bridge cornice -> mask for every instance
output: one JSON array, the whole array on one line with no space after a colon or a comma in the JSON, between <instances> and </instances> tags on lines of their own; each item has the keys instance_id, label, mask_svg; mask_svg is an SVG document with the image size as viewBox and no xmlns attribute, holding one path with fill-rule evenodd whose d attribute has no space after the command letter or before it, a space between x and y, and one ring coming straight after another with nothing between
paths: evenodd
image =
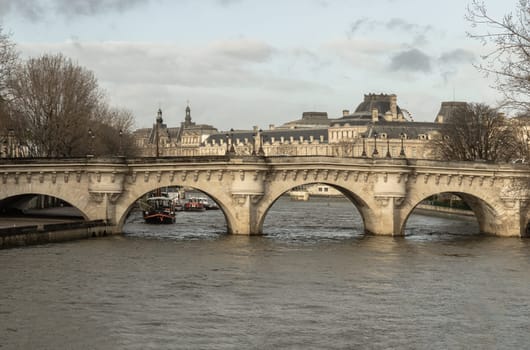
<instances>
[{"instance_id":1,"label":"bridge cornice","mask_svg":"<svg viewBox=\"0 0 530 350\"><path fill-rule=\"evenodd\" d=\"M473 162L445 162L428 160L321 157L287 157L277 156L275 157L237 157L159 158L98 158L36 159L10 160L0 164L0 181L6 184L11 177L17 185L24 177L28 183L37 179L42 182L49 178L54 184L59 175L66 183L74 176L77 182L81 182L84 175L91 181L101 182L102 175L110 178L113 183L117 177L127 177L128 182L135 182L138 176L143 176L146 181L154 174L160 183L161 176L169 176L172 180L176 175L183 181L190 175L196 179L201 174L205 174L208 181L215 173L220 181L227 173L235 178L250 172L256 179L267 172L274 178L296 177L300 175L305 179L312 176L315 181L322 179L327 180L329 176L355 177L376 174L388 175L397 174L406 181L411 180L415 182L420 178L426 183L432 180L437 184L442 181L448 184L454 181L471 183L476 180L481 185L485 182L492 185L499 180L506 184L528 178L528 169L524 167L517 167L510 164L496 164Z\"/></svg>"}]
</instances>

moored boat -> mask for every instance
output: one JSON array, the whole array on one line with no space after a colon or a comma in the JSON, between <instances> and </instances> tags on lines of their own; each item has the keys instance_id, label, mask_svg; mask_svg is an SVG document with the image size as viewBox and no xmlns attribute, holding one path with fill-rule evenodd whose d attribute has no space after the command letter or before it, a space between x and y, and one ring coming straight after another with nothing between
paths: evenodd
<instances>
[{"instance_id":1,"label":"moored boat","mask_svg":"<svg viewBox=\"0 0 530 350\"><path fill-rule=\"evenodd\" d=\"M206 198L202 197L198 197L197 200L203 205L206 210L215 210L219 209L219 206L214 202L212 202Z\"/></svg>"},{"instance_id":2,"label":"moored boat","mask_svg":"<svg viewBox=\"0 0 530 350\"><path fill-rule=\"evenodd\" d=\"M293 191L289 191L289 195L292 200L302 201L306 201L309 200L309 192L304 190L291 190Z\"/></svg>"},{"instance_id":3,"label":"moored boat","mask_svg":"<svg viewBox=\"0 0 530 350\"><path fill-rule=\"evenodd\" d=\"M197 198L189 198L188 200L183 206L184 211L197 211L201 212L206 210L206 209L203 203Z\"/></svg>"},{"instance_id":4,"label":"moored boat","mask_svg":"<svg viewBox=\"0 0 530 350\"><path fill-rule=\"evenodd\" d=\"M146 200L147 207L143 210L143 217L146 223L155 224L171 224L175 222L175 213L174 202L170 199L166 197L151 197Z\"/></svg>"}]
</instances>

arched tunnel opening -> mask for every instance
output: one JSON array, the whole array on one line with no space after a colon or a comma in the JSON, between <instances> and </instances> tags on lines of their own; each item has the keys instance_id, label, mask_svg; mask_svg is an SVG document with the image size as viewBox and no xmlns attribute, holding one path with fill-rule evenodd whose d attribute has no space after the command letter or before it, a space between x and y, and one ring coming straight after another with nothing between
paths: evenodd
<instances>
[{"instance_id":1,"label":"arched tunnel opening","mask_svg":"<svg viewBox=\"0 0 530 350\"><path fill-rule=\"evenodd\" d=\"M222 209L212 196L195 188L176 186L168 186L154 189L141 196L129 209L124 222L122 230L123 234L129 237L161 239L208 239L218 237L227 233L227 221ZM174 218L163 221L159 218L156 206L166 207L166 211Z\"/></svg>"},{"instance_id":2,"label":"arched tunnel opening","mask_svg":"<svg viewBox=\"0 0 530 350\"><path fill-rule=\"evenodd\" d=\"M349 239L364 236L364 225L362 217L356 205L359 205L353 195L343 189L326 184L314 183L294 187L277 198L267 211L263 224L263 234L267 237L282 240L338 240Z\"/></svg>"},{"instance_id":3,"label":"arched tunnel opening","mask_svg":"<svg viewBox=\"0 0 530 350\"><path fill-rule=\"evenodd\" d=\"M478 219L477 214L481 215L487 205L481 202L478 198L461 193L444 192L428 196L416 205L409 215L404 224L404 235L409 238L426 239L438 237L444 238L457 236L462 237L476 236L481 234L481 230Z\"/></svg>"}]
</instances>

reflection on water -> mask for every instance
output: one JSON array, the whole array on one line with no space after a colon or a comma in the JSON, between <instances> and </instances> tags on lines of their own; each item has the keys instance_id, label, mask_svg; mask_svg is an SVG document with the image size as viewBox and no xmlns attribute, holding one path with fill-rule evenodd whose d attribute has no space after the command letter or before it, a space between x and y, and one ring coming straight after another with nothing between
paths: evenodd
<instances>
[{"instance_id":1,"label":"reflection on water","mask_svg":"<svg viewBox=\"0 0 530 350\"><path fill-rule=\"evenodd\" d=\"M176 225L145 225L139 216L131 215L123 236L0 251L0 349L184 349L311 348L344 349L348 348L467 349L527 348L530 337L528 290L530 283L530 240L476 236L476 222L415 216L408 221L406 238L367 236L363 234L362 222L349 202L324 199L307 202L292 202L282 197L269 212L262 237L233 236L225 234L226 226L222 212L179 213Z\"/></svg>"}]
</instances>

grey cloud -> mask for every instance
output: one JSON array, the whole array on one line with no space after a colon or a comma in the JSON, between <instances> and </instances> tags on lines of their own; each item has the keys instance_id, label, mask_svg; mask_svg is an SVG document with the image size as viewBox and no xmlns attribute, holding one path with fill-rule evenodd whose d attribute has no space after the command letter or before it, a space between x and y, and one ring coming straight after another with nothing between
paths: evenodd
<instances>
[{"instance_id":1,"label":"grey cloud","mask_svg":"<svg viewBox=\"0 0 530 350\"><path fill-rule=\"evenodd\" d=\"M423 33L432 29L432 26L428 25L428 26L419 25L415 23L411 23L403 19L399 18L392 18L385 23L385 28L394 30L396 29L404 31L412 32L412 31L416 32L420 32Z\"/></svg>"},{"instance_id":2,"label":"grey cloud","mask_svg":"<svg viewBox=\"0 0 530 350\"><path fill-rule=\"evenodd\" d=\"M369 30L380 28L390 31L394 31L398 30L410 33L414 35L413 45L423 45L428 42L426 38L425 34L433 29L433 27L429 25L425 26L412 23L400 18L392 18L386 21L374 20L366 18L360 18L351 23L349 30L347 33L347 37L351 39L352 36L364 29Z\"/></svg>"},{"instance_id":3,"label":"grey cloud","mask_svg":"<svg viewBox=\"0 0 530 350\"><path fill-rule=\"evenodd\" d=\"M11 12L16 12L28 19L34 21L40 20L52 14L62 15L67 17L84 16L94 15L111 11L118 12L126 11L143 3L146 3L152 0L53 0L49 1L39 0L25 0L21 1L5 0L0 0L0 15L3 16Z\"/></svg>"},{"instance_id":4,"label":"grey cloud","mask_svg":"<svg viewBox=\"0 0 530 350\"><path fill-rule=\"evenodd\" d=\"M264 42L251 40L234 40L215 43L211 45L184 49L178 46L157 44L113 42L93 43L82 43L73 41L66 44L46 45L20 45L27 56L38 55L42 52L61 52L77 61L82 65L93 71L101 82L116 84L142 84L147 85L216 88L221 87L238 89L246 87L271 87L288 90L302 87L307 90L320 89L319 84L302 81L296 78L288 79L280 75L272 73L267 68L265 73L254 70L255 65L266 65L275 53L275 49ZM129 67L135 67L133 74Z\"/></svg>"},{"instance_id":5,"label":"grey cloud","mask_svg":"<svg viewBox=\"0 0 530 350\"><path fill-rule=\"evenodd\" d=\"M402 19L398 18L391 18L391 19L387 21L385 25L387 29L399 29L403 30L408 31L415 29L418 25L410 23Z\"/></svg>"},{"instance_id":6,"label":"grey cloud","mask_svg":"<svg viewBox=\"0 0 530 350\"><path fill-rule=\"evenodd\" d=\"M364 29L370 29L377 25L378 22L371 19L365 18L359 18L350 24L350 28L346 34L348 39L351 39L353 35L359 32Z\"/></svg>"},{"instance_id":7,"label":"grey cloud","mask_svg":"<svg viewBox=\"0 0 530 350\"><path fill-rule=\"evenodd\" d=\"M326 8L330 6L330 3L328 1L324 0L316 0L315 3L319 6L323 8Z\"/></svg>"},{"instance_id":8,"label":"grey cloud","mask_svg":"<svg viewBox=\"0 0 530 350\"><path fill-rule=\"evenodd\" d=\"M217 41L208 48L213 55L221 55L242 61L255 62L263 62L270 59L275 50L272 46L260 41L244 39L237 40L231 40Z\"/></svg>"},{"instance_id":9,"label":"grey cloud","mask_svg":"<svg viewBox=\"0 0 530 350\"><path fill-rule=\"evenodd\" d=\"M218 116L225 114L232 119L240 103L245 104L252 100L270 97L276 101L284 101L286 95L294 96L312 94L319 96L329 93L329 87L311 79L306 75L298 77L283 74L261 60L256 52L262 52L264 56L270 55L267 43L249 40L234 40L233 43L226 42L203 46L183 47L178 45L126 42L72 42L56 44L21 44L20 48L25 56L35 56L45 52L61 52L70 57L81 65L93 71L102 87L108 91L113 104L124 105L134 110L138 116L147 115L150 123L156 109L152 107L162 100L168 107L174 105L174 98L185 100L189 98L193 101L202 99L210 109L209 115L215 116L215 123L219 123ZM259 126L259 120L253 121L246 120L251 113L241 113L241 120ZM211 100L226 95L233 103L221 102L216 104ZM263 103L264 109L270 112L270 103ZM299 53L305 57L310 57L305 53ZM281 104L284 114L286 106ZM225 48L230 46L229 55ZM169 111L163 107L166 116Z\"/></svg>"},{"instance_id":10,"label":"grey cloud","mask_svg":"<svg viewBox=\"0 0 530 350\"><path fill-rule=\"evenodd\" d=\"M399 30L413 35L413 39L411 43L412 46L423 46L428 45L429 41L426 34L431 31L433 27L429 25L425 26L423 25L419 25L415 23L411 23L403 19L399 18L392 18L385 23L385 29L392 31Z\"/></svg>"},{"instance_id":11,"label":"grey cloud","mask_svg":"<svg viewBox=\"0 0 530 350\"><path fill-rule=\"evenodd\" d=\"M431 63L431 58L426 54L420 50L416 49L410 49L405 51L402 51L396 54L391 58L390 69L393 70L401 71L422 72L427 73L432 70Z\"/></svg>"},{"instance_id":12,"label":"grey cloud","mask_svg":"<svg viewBox=\"0 0 530 350\"><path fill-rule=\"evenodd\" d=\"M55 0L54 8L56 13L61 13L69 16L82 15L88 16L111 11L115 11L122 12L134 7L150 0Z\"/></svg>"},{"instance_id":13,"label":"grey cloud","mask_svg":"<svg viewBox=\"0 0 530 350\"><path fill-rule=\"evenodd\" d=\"M91 16L111 12L124 12L141 5L151 2L156 0L48 0L0 0L0 17L8 14L14 12L32 21L39 21L54 15L59 15L68 18L82 16ZM211 0L211 2L223 7L227 7L237 3L243 2L245 0ZM186 2L190 0L163 0L166 1L173 1Z\"/></svg>"},{"instance_id":14,"label":"grey cloud","mask_svg":"<svg viewBox=\"0 0 530 350\"><path fill-rule=\"evenodd\" d=\"M219 5L224 6L229 6L237 3L242 2L242 0L216 0Z\"/></svg>"},{"instance_id":15,"label":"grey cloud","mask_svg":"<svg viewBox=\"0 0 530 350\"><path fill-rule=\"evenodd\" d=\"M368 28L381 27L390 30L399 30L407 32L414 32L419 35L432 30L432 26L428 25L428 26L419 25L415 23L412 23L400 18L392 18L385 22L383 21L373 20L366 18L361 18L356 20L350 24L350 33L354 33L359 31L363 28Z\"/></svg>"},{"instance_id":16,"label":"grey cloud","mask_svg":"<svg viewBox=\"0 0 530 350\"><path fill-rule=\"evenodd\" d=\"M16 1L10 0L0 0L0 16L4 16L12 12L16 12L20 13L23 17L27 18L33 21L39 20L43 13L46 8L37 0Z\"/></svg>"},{"instance_id":17,"label":"grey cloud","mask_svg":"<svg viewBox=\"0 0 530 350\"><path fill-rule=\"evenodd\" d=\"M441 73L441 76L443 80L444 85L447 85L451 79L457 75L457 71L453 70L448 70Z\"/></svg>"},{"instance_id":18,"label":"grey cloud","mask_svg":"<svg viewBox=\"0 0 530 350\"><path fill-rule=\"evenodd\" d=\"M459 48L454 50L442 53L439 58L439 61L443 63L453 63L472 62L475 58L475 54L470 51L463 49Z\"/></svg>"},{"instance_id":19,"label":"grey cloud","mask_svg":"<svg viewBox=\"0 0 530 350\"><path fill-rule=\"evenodd\" d=\"M412 43L413 46L424 46L428 44L429 42L425 34L419 34L415 36Z\"/></svg>"},{"instance_id":20,"label":"grey cloud","mask_svg":"<svg viewBox=\"0 0 530 350\"><path fill-rule=\"evenodd\" d=\"M296 66L303 66L308 67L311 71L315 73L320 71L332 63L328 60L324 59L311 50L304 48L298 47L288 51L288 54L292 57L291 64L288 71L290 71Z\"/></svg>"},{"instance_id":21,"label":"grey cloud","mask_svg":"<svg viewBox=\"0 0 530 350\"><path fill-rule=\"evenodd\" d=\"M463 49L460 48L445 52L444 52L439 56L438 61L440 68L441 72L441 76L443 80L444 84L447 84L457 76L459 72L459 68L461 68L457 66L463 64L468 64L474 61L476 57L474 53L470 51Z\"/></svg>"},{"instance_id":22,"label":"grey cloud","mask_svg":"<svg viewBox=\"0 0 530 350\"><path fill-rule=\"evenodd\" d=\"M353 34L355 33L369 21L367 18L362 18L355 20L350 26L350 33Z\"/></svg>"}]
</instances>

